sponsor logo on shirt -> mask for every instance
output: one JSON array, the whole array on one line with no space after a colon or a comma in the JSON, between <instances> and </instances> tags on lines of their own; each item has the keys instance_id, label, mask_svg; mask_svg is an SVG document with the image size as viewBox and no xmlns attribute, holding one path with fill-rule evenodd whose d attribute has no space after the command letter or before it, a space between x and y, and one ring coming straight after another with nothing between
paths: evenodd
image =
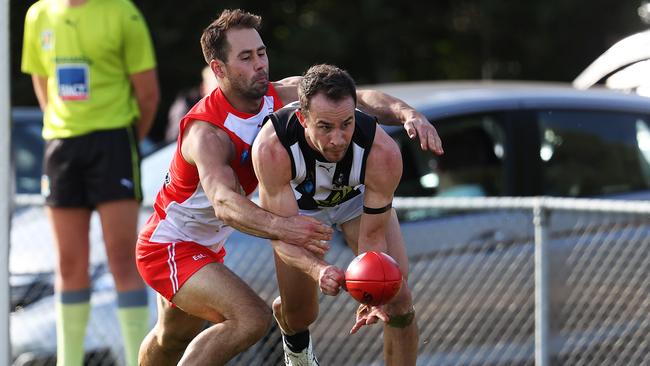
<instances>
[{"instance_id":1,"label":"sponsor logo on shirt","mask_svg":"<svg viewBox=\"0 0 650 366\"><path fill-rule=\"evenodd\" d=\"M324 169L329 173L333 167L334 166L329 166L321 164L317 164L319 168L323 168Z\"/></svg>"},{"instance_id":2,"label":"sponsor logo on shirt","mask_svg":"<svg viewBox=\"0 0 650 366\"><path fill-rule=\"evenodd\" d=\"M316 204L320 207L333 207L358 195L360 192L357 188L346 186L337 190L333 190L327 198L323 200L315 200Z\"/></svg>"},{"instance_id":3,"label":"sponsor logo on shirt","mask_svg":"<svg viewBox=\"0 0 650 366\"><path fill-rule=\"evenodd\" d=\"M335 190L342 190L346 188L346 186L344 182L344 175L345 174L341 173L332 181L333 186L332 189Z\"/></svg>"},{"instance_id":4,"label":"sponsor logo on shirt","mask_svg":"<svg viewBox=\"0 0 650 366\"><path fill-rule=\"evenodd\" d=\"M312 180L311 179L307 179L304 181L295 188L298 192L304 195L313 195L315 191L315 186Z\"/></svg>"},{"instance_id":5,"label":"sponsor logo on shirt","mask_svg":"<svg viewBox=\"0 0 650 366\"><path fill-rule=\"evenodd\" d=\"M52 30L43 30L41 33L40 41L42 50L47 51L51 50L53 48L54 34Z\"/></svg>"},{"instance_id":6,"label":"sponsor logo on shirt","mask_svg":"<svg viewBox=\"0 0 650 366\"><path fill-rule=\"evenodd\" d=\"M58 85L58 90L60 98L65 101L76 101L87 100L89 97L89 69L87 64L58 64L56 70Z\"/></svg>"}]
</instances>

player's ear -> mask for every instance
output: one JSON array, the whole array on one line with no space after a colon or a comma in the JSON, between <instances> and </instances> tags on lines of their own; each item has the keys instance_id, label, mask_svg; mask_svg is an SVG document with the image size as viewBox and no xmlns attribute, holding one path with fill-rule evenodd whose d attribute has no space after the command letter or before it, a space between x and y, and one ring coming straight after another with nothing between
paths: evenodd
<instances>
[{"instance_id":1,"label":"player's ear","mask_svg":"<svg viewBox=\"0 0 650 366\"><path fill-rule=\"evenodd\" d=\"M305 128L306 126L305 119L303 114L301 110L299 108L295 113L302 127Z\"/></svg>"},{"instance_id":2,"label":"player's ear","mask_svg":"<svg viewBox=\"0 0 650 366\"><path fill-rule=\"evenodd\" d=\"M225 63L222 61L218 59L212 59L210 62L210 67L215 75L219 78L221 78L225 77Z\"/></svg>"}]
</instances>

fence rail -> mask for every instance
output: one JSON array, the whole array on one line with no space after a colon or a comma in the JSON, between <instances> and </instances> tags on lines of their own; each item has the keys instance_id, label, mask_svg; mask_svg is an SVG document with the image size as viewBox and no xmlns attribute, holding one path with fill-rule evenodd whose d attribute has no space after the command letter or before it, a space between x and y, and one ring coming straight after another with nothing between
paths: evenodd
<instances>
[{"instance_id":1,"label":"fence rail","mask_svg":"<svg viewBox=\"0 0 650 366\"><path fill-rule=\"evenodd\" d=\"M650 364L650 269L650 203L638 201L507 197L503 198L395 198L394 205L403 221L401 227L409 255L409 282L414 294L420 334L418 365L613 365ZM321 313L311 332L315 348L322 365L382 365L381 327L370 327L352 336L346 335L353 322L356 303L344 294L336 297L320 296ZM39 355L52 351L53 317L51 303L51 287L34 285L48 282L47 272L29 286L16 286L20 281L12 281L12 301L21 290L22 297L33 299L13 309L11 316L13 353L34 347ZM119 332L111 318L112 285L100 254L95 258L93 303L98 310L92 313L86 344L89 365L123 364ZM278 295L270 246L263 240L235 233L227 245L226 263L269 303ZM46 221L37 202L22 201L31 207L21 207L13 219L11 269L16 273L18 245L50 246ZM264 339L232 361L229 365L282 365L282 348L278 330L274 327ZM345 268L354 256L337 235L326 258L330 262ZM51 253L33 248L29 260L30 264L52 261ZM101 240L98 222L94 222L90 241ZM22 362L30 357L23 356L13 364L49 364L45 357L41 363ZM141 221L149 214L143 209Z\"/></svg>"}]
</instances>

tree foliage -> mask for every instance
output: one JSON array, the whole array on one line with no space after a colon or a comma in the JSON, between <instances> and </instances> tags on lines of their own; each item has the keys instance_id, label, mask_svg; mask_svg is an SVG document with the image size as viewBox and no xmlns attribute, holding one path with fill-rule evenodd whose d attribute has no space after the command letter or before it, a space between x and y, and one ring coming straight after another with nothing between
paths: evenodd
<instances>
[{"instance_id":1,"label":"tree foliage","mask_svg":"<svg viewBox=\"0 0 650 366\"><path fill-rule=\"evenodd\" d=\"M248 0L214 2L205 0L181 1L160 0L154 1L134 0L148 21L156 47L163 98L154 134L157 138L164 127L167 108L178 91L198 84L203 61L199 41L202 30L222 9L238 7L264 16L262 36L268 47L272 80L298 74L314 63L328 62L347 69L360 84L413 80L486 79L525 79L570 81L602 52L620 38L644 29L636 13L641 0L594 0L587 2L576 0L538 0L516 1L490 0L441 0L425 2L374 0L313 0L309 1L283 0L261 2ZM33 1L11 1L12 105L35 105L30 79L19 72L23 20L26 11Z\"/></svg>"}]
</instances>

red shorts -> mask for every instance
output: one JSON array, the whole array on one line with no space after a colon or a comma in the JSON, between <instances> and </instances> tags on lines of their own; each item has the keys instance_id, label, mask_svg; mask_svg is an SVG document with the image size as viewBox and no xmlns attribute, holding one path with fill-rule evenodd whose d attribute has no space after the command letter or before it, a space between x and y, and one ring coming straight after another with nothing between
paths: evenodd
<instances>
[{"instance_id":1,"label":"red shorts","mask_svg":"<svg viewBox=\"0 0 650 366\"><path fill-rule=\"evenodd\" d=\"M136 262L138 270L145 282L164 297L171 302L172 298L183 284L197 271L209 263L223 263L226 252L222 247L217 253L210 248L194 242L154 243L138 239L136 250Z\"/></svg>"}]
</instances>

